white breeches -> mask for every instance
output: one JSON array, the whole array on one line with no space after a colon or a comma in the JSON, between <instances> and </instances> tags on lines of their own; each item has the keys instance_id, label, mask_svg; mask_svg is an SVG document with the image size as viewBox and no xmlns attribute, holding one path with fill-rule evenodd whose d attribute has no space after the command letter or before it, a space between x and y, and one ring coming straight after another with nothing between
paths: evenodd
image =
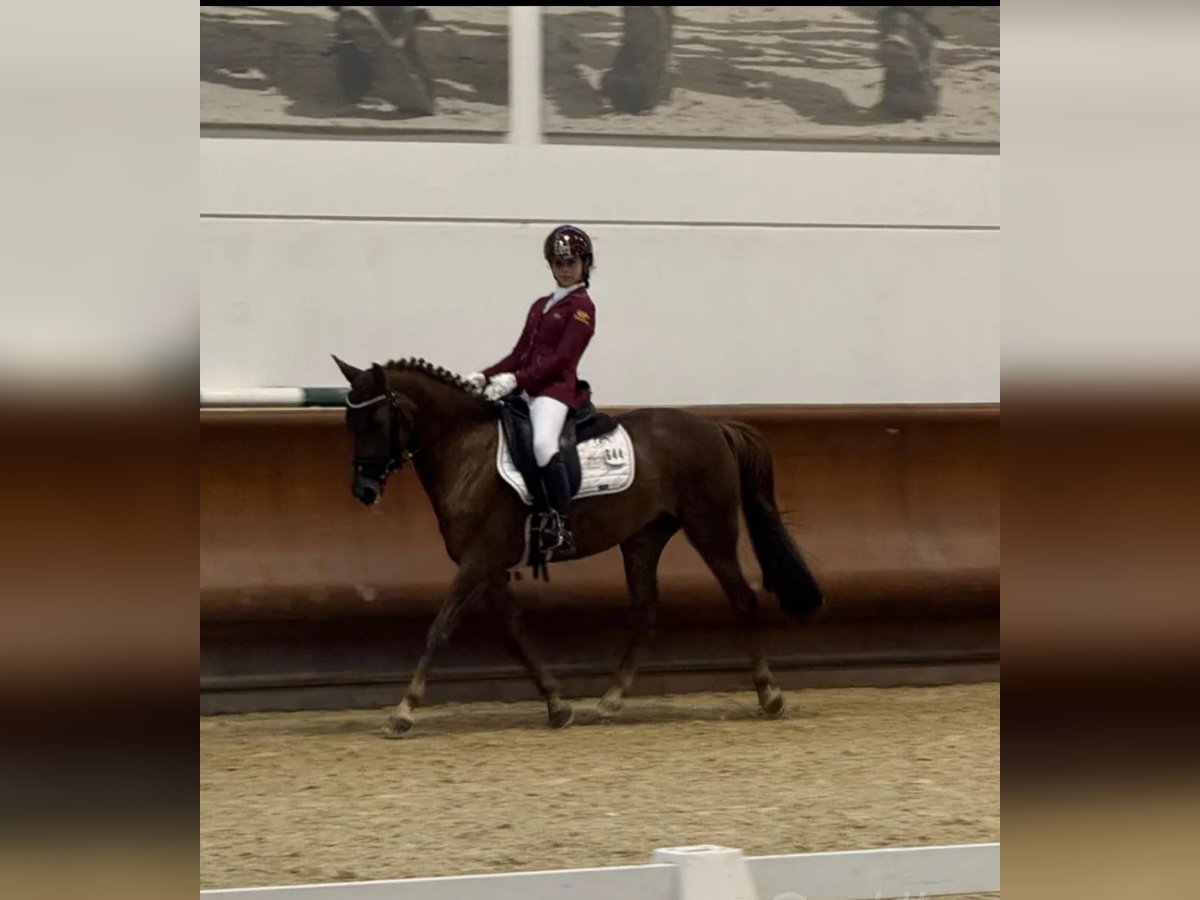
<instances>
[{"instance_id":1,"label":"white breeches","mask_svg":"<svg viewBox=\"0 0 1200 900\"><path fill-rule=\"evenodd\" d=\"M559 440L569 410L568 406L551 397L539 396L529 401L533 435L533 448L536 462L539 467L544 467L559 450Z\"/></svg>"}]
</instances>

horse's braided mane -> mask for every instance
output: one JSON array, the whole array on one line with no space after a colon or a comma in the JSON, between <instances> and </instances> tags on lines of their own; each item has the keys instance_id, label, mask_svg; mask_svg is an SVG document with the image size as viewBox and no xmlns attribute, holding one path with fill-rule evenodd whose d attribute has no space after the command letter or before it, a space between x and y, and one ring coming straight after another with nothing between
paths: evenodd
<instances>
[{"instance_id":1,"label":"horse's braided mane","mask_svg":"<svg viewBox=\"0 0 1200 900\"><path fill-rule=\"evenodd\" d=\"M384 367L397 371L408 371L417 372L427 376L440 383L457 388L491 409L495 409L500 406L499 402L487 400L481 393L475 391L463 377L440 366L435 365L424 359L415 357L401 360L389 360Z\"/></svg>"}]
</instances>

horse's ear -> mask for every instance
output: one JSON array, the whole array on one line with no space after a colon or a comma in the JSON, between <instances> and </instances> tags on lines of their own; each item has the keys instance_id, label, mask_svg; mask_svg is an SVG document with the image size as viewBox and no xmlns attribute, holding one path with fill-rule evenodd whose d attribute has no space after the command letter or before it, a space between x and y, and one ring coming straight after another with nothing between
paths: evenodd
<instances>
[{"instance_id":1,"label":"horse's ear","mask_svg":"<svg viewBox=\"0 0 1200 900\"><path fill-rule=\"evenodd\" d=\"M335 355L331 355L338 366L343 375L349 383L353 384L357 377L362 374L361 370L343 361Z\"/></svg>"},{"instance_id":2,"label":"horse's ear","mask_svg":"<svg viewBox=\"0 0 1200 900\"><path fill-rule=\"evenodd\" d=\"M373 384L381 391L387 388L387 376L382 366L377 363L373 363L370 370L373 380Z\"/></svg>"}]
</instances>

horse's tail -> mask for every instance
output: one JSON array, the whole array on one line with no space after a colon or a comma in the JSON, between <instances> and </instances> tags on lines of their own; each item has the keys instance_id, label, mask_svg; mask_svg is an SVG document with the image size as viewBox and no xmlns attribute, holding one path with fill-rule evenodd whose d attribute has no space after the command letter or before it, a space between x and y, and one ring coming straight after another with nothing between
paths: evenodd
<instances>
[{"instance_id":1,"label":"horse's tail","mask_svg":"<svg viewBox=\"0 0 1200 900\"><path fill-rule=\"evenodd\" d=\"M782 521L775 501L773 463L763 435L751 426L738 422L728 422L720 426L738 464L740 477L743 510L756 556L762 570L764 587L775 595L786 612L797 617L807 616L822 606L823 600L820 588L808 567L801 552Z\"/></svg>"}]
</instances>

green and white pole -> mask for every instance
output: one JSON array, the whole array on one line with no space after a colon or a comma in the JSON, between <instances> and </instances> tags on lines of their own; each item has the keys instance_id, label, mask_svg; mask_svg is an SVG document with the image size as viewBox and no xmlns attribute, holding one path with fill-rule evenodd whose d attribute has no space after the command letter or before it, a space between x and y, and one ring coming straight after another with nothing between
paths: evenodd
<instances>
[{"instance_id":1,"label":"green and white pole","mask_svg":"<svg viewBox=\"0 0 1200 900\"><path fill-rule=\"evenodd\" d=\"M263 387L224 389L200 388L200 408L255 407L259 408L282 407L339 407L344 405L348 388L328 387Z\"/></svg>"}]
</instances>

